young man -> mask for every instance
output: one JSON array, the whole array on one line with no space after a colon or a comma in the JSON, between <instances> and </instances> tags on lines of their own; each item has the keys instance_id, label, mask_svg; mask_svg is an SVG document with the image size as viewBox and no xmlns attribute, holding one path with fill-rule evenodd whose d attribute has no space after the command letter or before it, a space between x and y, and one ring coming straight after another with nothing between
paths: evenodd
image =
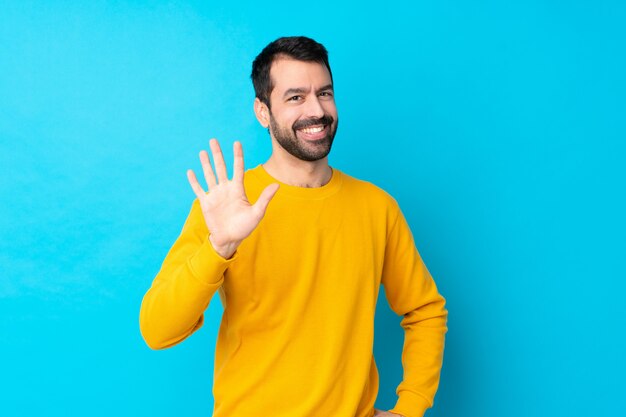
<instances>
[{"instance_id":1,"label":"young man","mask_svg":"<svg viewBox=\"0 0 626 417\"><path fill-rule=\"evenodd\" d=\"M217 290L224 308L215 354L214 395L214 417L270 416L275 417L356 417L387 416L421 417L432 404L438 385L442 362L447 315L444 300L416 250L409 227L395 200L381 189L331 168L327 159L338 125L331 72L325 47L306 37L289 37L271 42L254 60L252 74L256 95L254 110L260 125L269 129L273 151L267 162L245 172L241 143L234 143L234 174L230 181L218 141L209 141L214 163L212 167L206 151L199 153L209 193L203 190L192 170L188 171L188 180L197 197L184 226L143 301L140 315L141 333L149 346L158 350L179 343L203 325L203 313ZM395 407L387 412L374 409L379 380L373 353L375 307L381 283L391 308L404 319L400 322L406 332L402 358L404 378L396 390L399 397Z\"/></svg>"}]
</instances>

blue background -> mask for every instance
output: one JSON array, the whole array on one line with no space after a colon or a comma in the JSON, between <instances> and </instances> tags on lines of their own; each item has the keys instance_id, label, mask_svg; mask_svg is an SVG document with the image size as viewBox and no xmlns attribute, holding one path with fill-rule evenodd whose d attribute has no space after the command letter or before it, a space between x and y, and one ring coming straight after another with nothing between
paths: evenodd
<instances>
[{"instance_id":1,"label":"blue background","mask_svg":"<svg viewBox=\"0 0 626 417\"><path fill-rule=\"evenodd\" d=\"M264 162L270 154L269 139L252 114L253 91L249 77L251 61L266 44L279 36L307 34L329 48L341 122L330 159L330 165L383 187L398 200L414 232L416 244L449 304L449 327L440 389L428 417L613 416L626 409L625 277L626 81L626 6L620 1L457 1L354 3L319 0L315 2L111 2L0 1L0 414L4 416L210 416L213 356L221 309L218 296L211 302L205 327L183 343L166 351L150 351L141 338L138 325L139 303L182 226L194 196L186 181L186 168L200 169L197 154L215 136L222 142L230 162L232 140L242 140L248 168ZM402 373L400 361L403 333L382 292L377 312L375 353L382 376L377 408L392 408Z\"/></svg>"}]
</instances>

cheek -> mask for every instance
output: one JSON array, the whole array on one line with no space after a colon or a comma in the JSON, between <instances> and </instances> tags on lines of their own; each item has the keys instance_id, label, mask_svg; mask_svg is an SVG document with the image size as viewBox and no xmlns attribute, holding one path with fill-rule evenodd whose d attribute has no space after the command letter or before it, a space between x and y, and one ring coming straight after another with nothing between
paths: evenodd
<instances>
[{"instance_id":1,"label":"cheek","mask_svg":"<svg viewBox=\"0 0 626 417\"><path fill-rule=\"evenodd\" d=\"M290 129L291 129L293 125L298 119L300 115L298 112L292 110L290 111L284 111L281 115L281 125Z\"/></svg>"},{"instance_id":2,"label":"cheek","mask_svg":"<svg viewBox=\"0 0 626 417\"><path fill-rule=\"evenodd\" d=\"M324 107L325 113L331 116L336 120L337 118L337 110L334 102L330 103L327 103Z\"/></svg>"},{"instance_id":3,"label":"cheek","mask_svg":"<svg viewBox=\"0 0 626 417\"><path fill-rule=\"evenodd\" d=\"M284 129L291 129L293 123L297 120L293 113L292 109L277 106L272 109L272 116L275 122L275 124Z\"/></svg>"}]
</instances>

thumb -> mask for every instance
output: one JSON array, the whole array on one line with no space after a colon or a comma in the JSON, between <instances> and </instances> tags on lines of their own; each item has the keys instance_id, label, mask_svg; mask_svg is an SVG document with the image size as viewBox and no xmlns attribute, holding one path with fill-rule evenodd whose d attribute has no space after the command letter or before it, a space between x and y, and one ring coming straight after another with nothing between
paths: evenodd
<instances>
[{"instance_id":1,"label":"thumb","mask_svg":"<svg viewBox=\"0 0 626 417\"><path fill-rule=\"evenodd\" d=\"M273 198L279 187L279 183L274 183L269 185L264 189L259 197L253 206L259 217L263 217L265 213L267 207L271 199Z\"/></svg>"}]
</instances>

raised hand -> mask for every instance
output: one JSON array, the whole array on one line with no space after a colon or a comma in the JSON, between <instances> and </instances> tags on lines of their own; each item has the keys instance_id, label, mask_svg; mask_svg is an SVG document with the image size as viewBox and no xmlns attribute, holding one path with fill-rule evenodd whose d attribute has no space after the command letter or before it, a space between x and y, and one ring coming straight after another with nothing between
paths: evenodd
<instances>
[{"instance_id":1,"label":"raised hand","mask_svg":"<svg viewBox=\"0 0 626 417\"><path fill-rule=\"evenodd\" d=\"M210 146L215 167L215 174L211 165L208 154L205 150L200 152L200 159L208 189L208 193L203 190L192 170L187 171L188 180L199 201L206 224L209 231L209 239L213 247L222 257L227 259L232 256L241 242L256 228L263 217L270 201L279 188L279 184L271 184L264 189L255 204L251 205L245 193L243 180L244 174L243 152L241 143L237 141L233 143L234 157L234 168L232 181L228 179L226 167L221 149L216 139L210 139Z\"/></svg>"}]
</instances>

